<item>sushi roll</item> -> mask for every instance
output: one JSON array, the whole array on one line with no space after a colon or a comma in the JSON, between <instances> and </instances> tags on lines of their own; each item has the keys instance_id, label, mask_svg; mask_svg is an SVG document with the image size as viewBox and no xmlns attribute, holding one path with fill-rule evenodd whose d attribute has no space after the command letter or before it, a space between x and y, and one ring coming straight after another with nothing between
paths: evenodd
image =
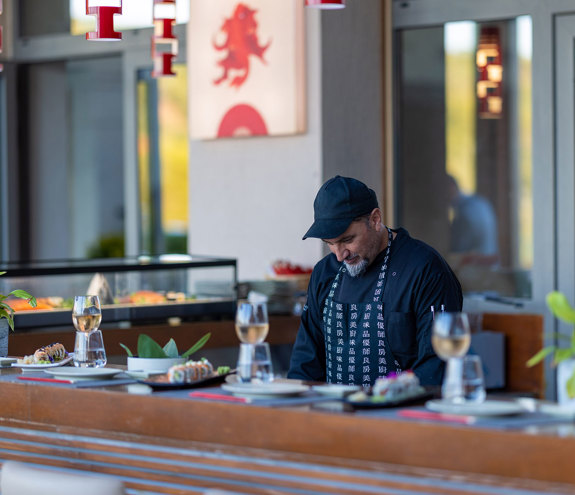
<instances>
[{"instance_id":1,"label":"sushi roll","mask_svg":"<svg viewBox=\"0 0 575 495\"><path fill-rule=\"evenodd\" d=\"M186 382L186 369L184 365L176 365L171 367L168 371L168 379L170 383L181 384Z\"/></svg>"},{"instance_id":2,"label":"sushi roll","mask_svg":"<svg viewBox=\"0 0 575 495\"><path fill-rule=\"evenodd\" d=\"M61 361L66 358L67 354L67 353L64 346L60 343L55 343L50 346L47 349L50 354L55 362L57 362Z\"/></svg>"},{"instance_id":3,"label":"sushi roll","mask_svg":"<svg viewBox=\"0 0 575 495\"><path fill-rule=\"evenodd\" d=\"M168 379L170 383L178 383L176 384L191 383L209 377L214 373L213 366L207 359L203 359L200 361L189 361L182 365L176 365L171 367L168 371Z\"/></svg>"},{"instance_id":4,"label":"sushi roll","mask_svg":"<svg viewBox=\"0 0 575 495\"><path fill-rule=\"evenodd\" d=\"M38 364L39 363L53 362L53 360L50 354L46 349L47 348L41 348L37 350L36 350L34 354L34 362Z\"/></svg>"},{"instance_id":5,"label":"sushi roll","mask_svg":"<svg viewBox=\"0 0 575 495\"><path fill-rule=\"evenodd\" d=\"M199 373L194 361L189 361L185 364L186 372L186 382L189 383L196 381L199 379Z\"/></svg>"}]
</instances>

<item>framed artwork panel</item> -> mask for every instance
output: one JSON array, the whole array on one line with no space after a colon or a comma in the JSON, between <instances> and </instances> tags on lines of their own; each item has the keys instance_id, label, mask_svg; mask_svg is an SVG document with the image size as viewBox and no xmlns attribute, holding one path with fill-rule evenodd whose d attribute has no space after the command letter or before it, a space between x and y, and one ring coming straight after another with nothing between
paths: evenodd
<instances>
[{"instance_id":1,"label":"framed artwork panel","mask_svg":"<svg viewBox=\"0 0 575 495\"><path fill-rule=\"evenodd\" d=\"M268 135L274 136L305 132L304 75L304 33L303 2L299 0L272 1L268 0L190 0L190 19L188 24L187 43L189 94L189 128L192 139L209 139Z\"/></svg>"}]
</instances>

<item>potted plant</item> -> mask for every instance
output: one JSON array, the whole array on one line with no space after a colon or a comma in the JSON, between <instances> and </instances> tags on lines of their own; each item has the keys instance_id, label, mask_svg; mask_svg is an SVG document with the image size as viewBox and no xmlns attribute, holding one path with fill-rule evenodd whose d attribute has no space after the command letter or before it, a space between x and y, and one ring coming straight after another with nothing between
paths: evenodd
<instances>
[{"instance_id":1,"label":"potted plant","mask_svg":"<svg viewBox=\"0 0 575 495\"><path fill-rule=\"evenodd\" d=\"M541 362L549 355L553 355L553 360L552 365L557 367L557 390L558 402L562 404L570 403L575 408L575 326L574 326L570 337L560 334L557 336L569 342L567 347L560 347L552 345L543 348L529 360L527 362L527 366L531 367ZM572 307L563 293L557 291L553 291L548 294L546 298L547 305L555 317L564 322L575 325L575 308Z\"/></svg>"},{"instance_id":2,"label":"potted plant","mask_svg":"<svg viewBox=\"0 0 575 495\"><path fill-rule=\"evenodd\" d=\"M5 300L11 296L18 298L25 299L32 308L37 306L37 300L27 292L23 290L18 289L12 291L6 295L0 294L0 357L6 357L8 350L8 340L9 328L14 332L14 311ZM5 274L7 272L0 272L0 276Z\"/></svg>"},{"instance_id":3,"label":"potted plant","mask_svg":"<svg viewBox=\"0 0 575 495\"><path fill-rule=\"evenodd\" d=\"M138 338L137 349L137 355L134 355L130 349L124 344L120 344L128 354L127 366L129 371L144 371L165 372L172 366L179 364L183 364L189 356L201 349L210 338L211 333L208 333L202 337L191 347L187 351L180 355L176 343L172 337L163 347L146 334L140 334Z\"/></svg>"}]
</instances>

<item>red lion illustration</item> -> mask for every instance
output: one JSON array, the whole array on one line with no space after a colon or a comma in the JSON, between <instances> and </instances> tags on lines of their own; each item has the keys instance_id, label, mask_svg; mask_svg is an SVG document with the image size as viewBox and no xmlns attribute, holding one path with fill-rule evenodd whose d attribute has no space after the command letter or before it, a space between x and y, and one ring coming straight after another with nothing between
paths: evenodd
<instances>
[{"instance_id":1,"label":"red lion illustration","mask_svg":"<svg viewBox=\"0 0 575 495\"><path fill-rule=\"evenodd\" d=\"M217 85L228 79L228 75L231 70L238 71L243 73L234 77L230 82L230 86L238 88L245 82L249 74L249 59L250 55L256 55L265 65L264 53L271 44L271 39L265 46L259 45L257 30L258 25L255 19L256 10L251 8L241 2L236 6L232 17L226 19L219 30L226 34L226 41L218 46L215 41L212 42L215 50L228 50L226 57L217 62L223 68L223 72L222 76L213 82Z\"/></svg>"}]
</instances>

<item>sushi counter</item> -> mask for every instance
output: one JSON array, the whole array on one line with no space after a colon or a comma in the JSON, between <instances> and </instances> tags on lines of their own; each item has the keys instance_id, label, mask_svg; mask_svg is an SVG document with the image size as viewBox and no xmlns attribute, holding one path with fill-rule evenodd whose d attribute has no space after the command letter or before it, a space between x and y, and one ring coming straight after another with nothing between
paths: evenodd
<instances>
[{"instance_id":1,"label":"sushi counter","mask_svg":"<svg viewBox=\"0 0 575 495\"><path fill-rule=\"evenodd\" d=\"M302 396L263 400L226 399L219 384L208 388L158 391L138 381L58 383L21 380L27 374L16 368L1 368L0 373L0 460L20 460L56 469L91 471L122 478L131 493L207 493L210 488L236 493L272 494L303 493L475 493L575 493L575 474L571 461L575 446L575 430L572 417L559 418L525 414L507 418L479 418L474 422L439 419L417 419L400 411L425 411L422 405L367 410L349 409L344 401L308 392Z\"/></svg>"}]
</instances>

